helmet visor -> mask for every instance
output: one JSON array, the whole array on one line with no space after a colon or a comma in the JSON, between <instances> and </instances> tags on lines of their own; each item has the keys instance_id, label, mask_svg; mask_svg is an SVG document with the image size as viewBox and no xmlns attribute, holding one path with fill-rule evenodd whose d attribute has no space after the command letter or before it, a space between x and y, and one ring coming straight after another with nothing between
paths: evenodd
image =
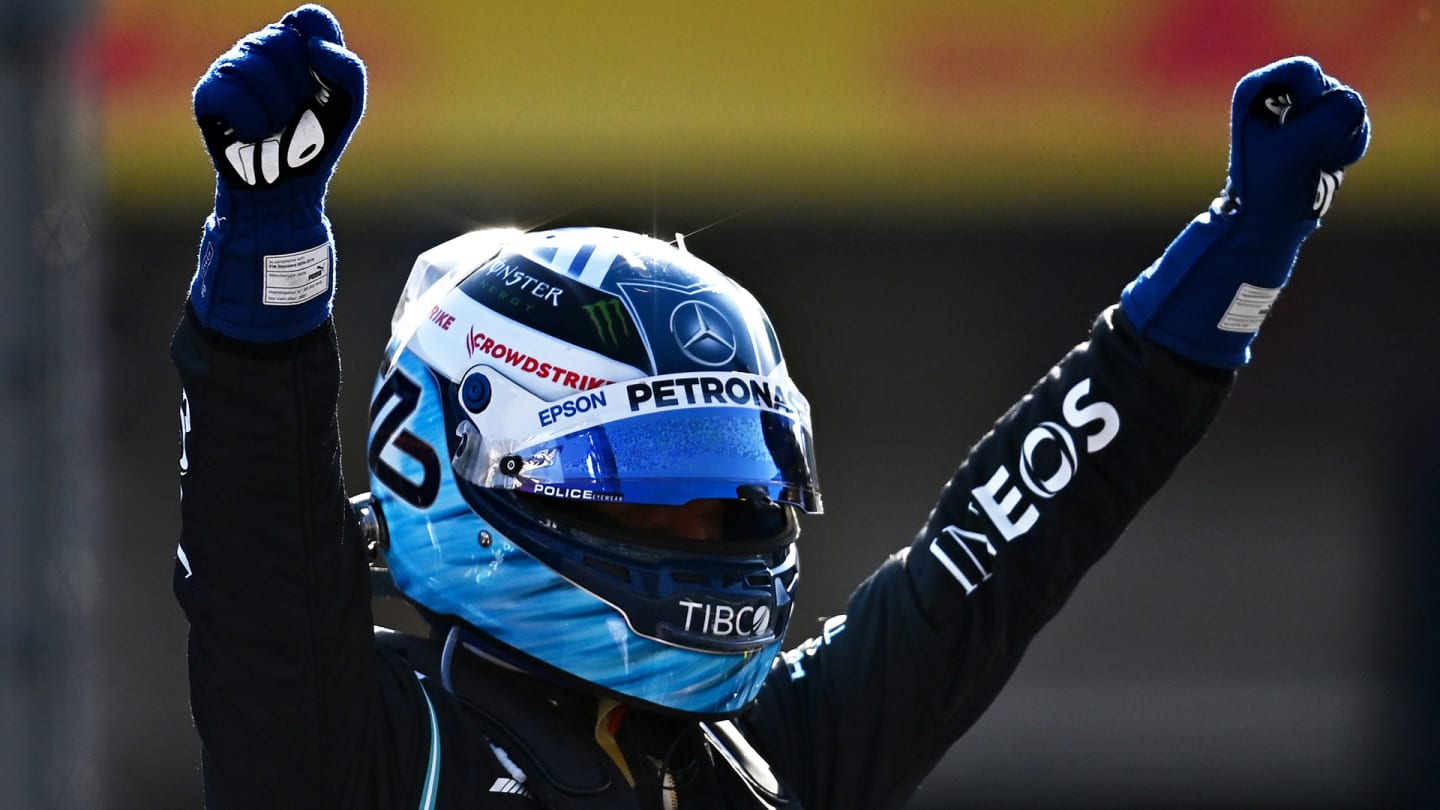
<instances>
[{"instance_id":1,"label":"helmet visor","mask_svg":"<svg viewBox=\"0 0 1440 810\"><path fill-rule=\"evenodd\" d=\"M459 389L479 387L471 378L484 375L486 386L513 389L485 397L487 409L475 414L464 408L464 394L456 398L462 409L452 463L458 476L479 486L515 490L568 500L681 505L697 498L768 498L815 514L823 510L815 467L808 403L786 379L733 372L664 375L616 383L551 402L543 401L484 366L469 371ZM531 425L526 435L500 436L495 426Z\"/></svg>"}]
</instances>

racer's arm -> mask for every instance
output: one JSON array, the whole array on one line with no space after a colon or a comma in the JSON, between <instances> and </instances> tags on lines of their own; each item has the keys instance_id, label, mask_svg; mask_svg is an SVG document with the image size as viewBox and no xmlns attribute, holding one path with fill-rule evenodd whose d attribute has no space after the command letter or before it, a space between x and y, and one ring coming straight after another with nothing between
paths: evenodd
<instances>
[{"instance_id":1,"label":"racer's arm","mask_svg":"<svg viewBox=\"0 0 1440 810\"><path fill-rule=\"evenodd\" d=\"M188 423L182 479L182 530L173 588L190 622L189 657L192 714L204 746L204 776L207 804L213 807L342 806L340 788L354 782L344 767L360 767L365 760L355 749L370 735L359 733L373 723L374 662L363 541L353 529L341 483L335 417L338 371L333 331L325 325L296 340L274 345L241 344L204 329L189 312L173 338L172 353L183 384L182 416Z\"/></svg>"},{"instance_id":2,"label":"racer's arm","mask_svg":"<svg viewBox=\"0 0 1440 810\"><path fill-rule=\"evenodd\" d=\"M336 413L340 363L329 315L334 288L334 251L323 204L328 179L363 110L366 77L359 59L345 49L335 19L318 7L303 7L240 42L212 65L195 90L195 113L218 175L214 214L207 221L186 313L171 346L183 388L182 527L174 579L175 592L190 622L189 653L192 713L203 743L206 801L212 807L355 807L386 804L387 779L375 769L382 725L363 540L348 507L341 475Z\"/></svg>"},{"instance_id":3,"label":"racer's arm","mask_svg":"<svg viewBox=\"0 0 1440 810\"><path fill-rule=\"evenodd\" d=\"M1313 61L1295 58L1264 67L1241 80L1232 103L1232 150L1226 194L1185 230L1100 319L1088 342L1074 349L971 450L912 545L882 565L850 598L847 617L833 619L822 635L784 656L745 723L753 739L808 807L894 808L904 802L953 741L979 717L1009 677L1028 644L1207 429L1228 391L1235 370L1246 362L1260 321L1290 274L1300 243L1317 226L1344 168L1362 155L1368 143L1368 119L1358 95L1321 73Z\"/></svg>"},{"instance_id":4,"label":"racer's arm","mask_svg":"<svg viewBox=\"0 0 1440 810\"><path fill-rule=\"evenodd\" d=\"M1009 677L1035 633L1060 609L1083 573L1111 547L1126 524L1202 434L1228 390L1231 373L1189 365L1136 336L1115 308L1101 318L1090 341L1077 347L1016 404L974 448L946 488L913 544L888 560L850 598L846 615L831 619L820 636L789 652L771 676L749 721L757 731L753 737L784 776L796 777L805 806L868 808L897 807L989 705Z\"/></svg>"}]
</instances>

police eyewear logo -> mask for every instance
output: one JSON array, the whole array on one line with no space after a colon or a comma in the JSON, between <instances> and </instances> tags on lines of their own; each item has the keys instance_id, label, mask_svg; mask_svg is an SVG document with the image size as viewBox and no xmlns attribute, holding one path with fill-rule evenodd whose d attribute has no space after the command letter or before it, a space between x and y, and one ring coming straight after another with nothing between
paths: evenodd
<instances>
[{"instance_id":1,"label":"police eyewear logo","mask_svg":"<svg viewBox=\"0 0 1440 810\"><path fill-rule=\"evenodd\" d=\"M683 354L690 359L702 365L714 367L725 365L736 356L737 343L735 332L729 321L717 307L701 301L691 300L682 303L673 310L670 319L670 328Z\"/></svg>"}]
</instances>

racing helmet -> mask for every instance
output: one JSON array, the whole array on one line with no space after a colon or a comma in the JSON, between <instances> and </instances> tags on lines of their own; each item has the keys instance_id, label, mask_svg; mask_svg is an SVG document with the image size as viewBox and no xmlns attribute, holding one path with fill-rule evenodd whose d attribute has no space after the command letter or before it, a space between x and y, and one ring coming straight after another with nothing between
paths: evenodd
<instances>
[{"instance_id":1,"label":"racing helmet","mask_svg":"<svg viewBox=\"0 0 1440 810\"><path fill-rule=\"evenodd\" d=\"M677 713L714 717L735 714L755 697L783 642L798 577L798 512L820 513L809 404L791 381L772 324L752 295L681 246L617 229L571 228L528 233L509 229L472 231L419 255L392 318L391 338L372 395L367 459L381 550L395 587L433 622L451 628L446 665L458 630L475 652L572 686ZM662 536L615 519L612 504L679 506L701 498L720 505L721 536L704 540Z\"/></svg>"}]
</instances>

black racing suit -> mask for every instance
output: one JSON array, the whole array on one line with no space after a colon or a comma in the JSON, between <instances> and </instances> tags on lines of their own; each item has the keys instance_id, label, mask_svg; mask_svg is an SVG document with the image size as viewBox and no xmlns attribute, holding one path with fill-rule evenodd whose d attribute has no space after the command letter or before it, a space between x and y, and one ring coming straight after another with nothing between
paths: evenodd
<instances>
[{"instance_id":1,"label":"black racing suit","mask_svg":"<svg viewBox=\"0 0 1440 810\"><path fill-rule=\"evenodd\" d=\"M633 792L594 740L594 700L555 692L517 704L484 686L497 675L523 692L526 684L476 659L466 664L479 679L457 679L453 695L435 678L433 651L373 633L365 547L342 482L336 411L340 361L331 325L282 345L244 345L206 331L187 314L171 345L183 386L182 533L173 587L190 621L189 654L192 710L203 745L206 800L215 808L390 808L661 807L660 780L673 779L681 808L766 807L873 810L901 806L956 739L980 716L1012 673L1027 645L1204 432L1228 390L1234 374L1189 364L1137 337L1113 307L1099 319L1090 340L1071 351L974 446L913 543L887 559L850 597L846 614L778 660L756 702L728 727L729 745L710 727L630 711L615 736L636 782ZM538 722L495 721L501 704ZM765 784L763 759L780 785Z\"/></svg>"}]
</instances>

